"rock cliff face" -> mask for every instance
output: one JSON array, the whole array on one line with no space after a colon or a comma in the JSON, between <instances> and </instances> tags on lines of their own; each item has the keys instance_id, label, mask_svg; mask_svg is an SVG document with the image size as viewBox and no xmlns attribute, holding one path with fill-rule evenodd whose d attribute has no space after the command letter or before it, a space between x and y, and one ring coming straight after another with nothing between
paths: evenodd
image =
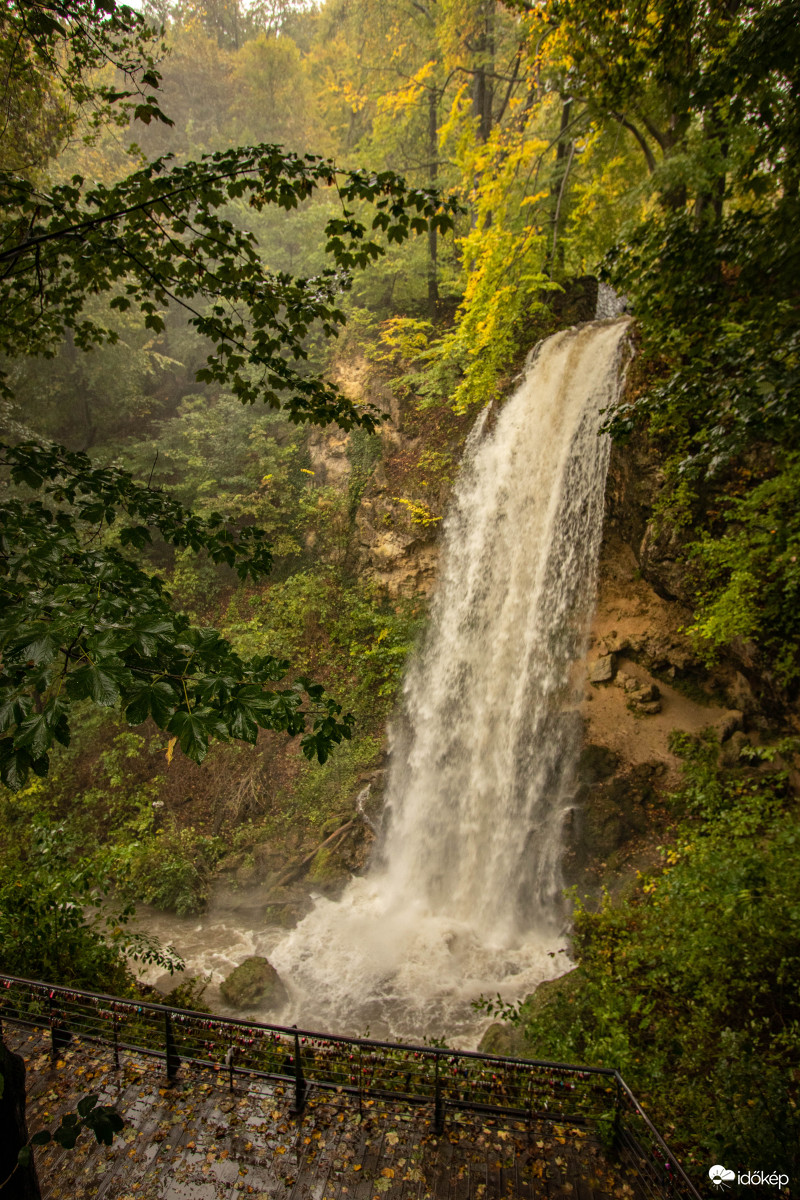
<instances>
[{"instance_id":1,"label":"rock cliff face","mask_svg":"<svg viewBox=\"0 0 800 1200\"><path fill-rule=\"evenodd\" d=\"M334 381L349 398L375 407L385 416L379 430L380 452L368 470L353 468L354 438L348 434L318 430L311 436L310 451L313 468L319 481L349 491L351 498L351 541L349 553L353 572L372 581L391 598L427 596L433 587L438 557L438 533L454 471L471 421L448 413L418 411L412 401L399 397L384 376L362 357L340 361L333 370Z\"/></svg>"},{"instance_id":2,"label":"rock cliff face","mask_svg":"<svg viewBox=\"0 0 800 1200\"><path fill-rule=\"evenodd\" d=\"M579 760L576 802L568 832L565 870L568 882L590 891L602 882L608 886L654 864L654 848L670 819L662 800L678 784L680 761L669 747L673 729L694 733L712 726L722 741L742 727L743 714L729 703L717 679L708 678L694 658L680 627L690 616L678 601L665 600L642 575L633 547L622 539L613 515L609 514L600 558L597 605L590 633L582 701L583 745Z\"/></svg>"},{"instance_id":3,"label":"rock cliff face","mask_svg":"<svg viewBox=\"0 0 800 1200\"><path fill-rule=\"evenodd\" d=\"M730 658L712 671L701 665L682 629L690 623L691 576L681 557L681 539L691 535L652 520L653 507L663 482L657 458L643 436L612 448L607 486L604 536L600 555L597 604L590 634L581 712L584 732L575 808L568 833L565 870L568 881L591 893L601 883L614 889L637 871L656 865L656 845L672 821L664 799L679 783L680 761L670 748L672 731L694 734L711 727L728 755L747 735L755 738L766 721L759 702L760 684L745 655Z\"/></svg>"},{"instance_id":4,"label":"rock cliff face","mask_svg":"<svg viewBox=\"0 0 800 1200\"><path fill-rule=\"evenodd\" d=\"M693 537L692 528L680 528L667 520L653 520L653 509L664 483L657 454L644 434L638 433L624 446L615 445L612 450L606 494L604 560L614 556L614 545L619 542L629 550L635 564L636 577L650 587L653 598L661 601L661 616L655 620L654 629L663 633L671 643L659 656L659 646L651 644L648 648L655 670L673 666L678 678L692 677L708 692L715 694L756 722L763 718L763 708L773 706L770 684L760 673L752 648L744 644L732 647L725 659L713 672L706 672L693 655L687 640L676 634L682 625L689 625L694 581L684 558L684 547Z\"/></svg>"}]
</instances>

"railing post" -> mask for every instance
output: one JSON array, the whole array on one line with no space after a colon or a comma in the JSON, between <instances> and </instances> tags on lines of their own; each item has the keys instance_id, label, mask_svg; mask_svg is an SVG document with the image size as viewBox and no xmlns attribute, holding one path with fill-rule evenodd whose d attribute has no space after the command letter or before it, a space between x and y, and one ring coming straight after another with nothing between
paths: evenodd
<instances>
[{"instance_id":1,"label":"railing post","mask_svg":"<svg viewBox=\"0 0 800 1200\"><path fill-rule=\"evenodd\" d=\"M112 1020L113 1036L114 1058L115 1070L119 1071L120 1067L118 1030L118 1019L116 1009L112 1007Z\"/></svg>"},{"instance_id":2,"label":"railing post","mask_svg":"<svg viewBox=\"0 0 800 1200\"><path fill-rule=\"evenodd\" d=\"M434 1106L434 1129L437 1134L442 1134L444 1130L445 1119L444 1114L444 1107L439 1070L439 1054L435 1053L435 1060Z\"/></svg>"},{"instance_id":3,"label":"railing post","mask_svg":"<svg viewBox=\"0 0 800 1200\"><path fill-rule=\"evenodd\" d=\"M614 1116L612 1140L612 1149L615 1154L619 1153L621 1140L622 1098L622 1092L619 1073L615 1071L615 1095Z\"/></svg>"},{"instance_id":4,"label":"railing post","mask_svg":"<svg viewBox=\"0 0 800 1200\"><path fill-rule=\"evenodd\" d=\"M51 1062L54 1063L57 1061L57 1051L55 1033L55 1019L53 1009L53 998L51 993L48 998L49 1017L49 1021L51 1040Z\"/></svg>"},{"instance_id":5,"label":"railing post","mask_svg":"<svg viewBox=\"0 0 800 1200\"><path fill-rule=\"evenodd\" d=\"M362 1045L359 1041L358 1048L358 1070L359 1092L359 1120L363 1119L363 1072L362 1049Z\"/></svg>"},{"instance_id":6,"label":"railing post","mask_svg":"<svg viewBox=\"0 0 800 1200\"><path fill-rule=\"evenodd\" d=\"M59 1050L67 1045L71 1039L71 1035L66 1027L59 1024L58 1018L54 1010L53 992L49 994L48 1000L50 1015L49 1020L51 1036L51 1060L54 1064L58 1060L59 1054Z\"/></svg>"},{"instance_id":7,"label":"railing post","mask_svg":"<svg viewBox=\"0 0 800 1200\"><path fill-rule=\"evenodd\" d=\"M294 1038L294 1056L295 1078L295 1100L294 1105L291 1111L294 1115L301 1115L305 1106L305 1096L306 1088L301 1061L299 1033L295 1031Z\"/></svg>"},{"instance_id":8,"label":"railing post","mask_svg":"<svg viewBox=\"0 0 800 1200\"><path fill-rule=\"evenodd\" d=\"M232 1093L234 1090L234 1065L235 1047L232 1043L231 1045L226 1053L225 1062L229 1072L229 1089Z\"/></svg>"},{"instance_id":9,"label":"railing post","mask_svg":"<svg viewBox=\"0 0 800 1200\"><path fill-rule=\"evenodd\" d=\"M166 1060L166 1069L167 1079L169 1083L174 1082L179 1070L181 1060L178 1054L174 1038L172 1027L171 1013L167 1010L165 1013L165 1038Z\"/></svg>"},{"instance_id":10,"label":"railing post","mask_svg":"<svg viewBox=\"0 0 800 1200\"><path fill-rule=\"evenodd\" d=\"M534 1076L532 1071L529 1067L527 1071L528 1077L527 1108L527 1120L529 1135L532 1131L533 1121L533 1092Z\"/></svg>"}]
</instances>

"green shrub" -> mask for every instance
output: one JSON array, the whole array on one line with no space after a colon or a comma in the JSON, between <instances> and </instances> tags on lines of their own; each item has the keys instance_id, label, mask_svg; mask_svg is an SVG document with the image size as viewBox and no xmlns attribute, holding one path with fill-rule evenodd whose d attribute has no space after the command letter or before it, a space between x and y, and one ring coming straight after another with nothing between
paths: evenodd
<instances>
[{"instance_id":1,"label":"green shrub","mask_svg":"<svg viewBox=\"0 0 800 1200\"><path fill-rule=\"evenodd\" d=\"M417 607L407 601L389 602L367 583L347 581L336 568L324 566L297 573L248 600L255 615L246 621L236 621L233 608L225 632L244 653L264 653L291 660L295 666L321 679L344 707L353 711L361 724L372 733L386 720L400 686L404 665L424 621Z\"/></svg>"},{"instance_id":2,"label":"green shrub","mask_svg":"<svg viewBox=\"0 0 800 1200\"><path fill-rule=\"evenodd\" d=\"M384 752L381 738L362 735L342 745L324 766L314 763L303 764L302 770L293 786L291 797L286 799L285 809L290 820L295 820L299 816L319 829L333 816L347 816L361 774L378 765Z\"/></svg>"},{"instance_id":3,"label":"green shrub","mask_svg":"<svg viewBox=\"0 0 800 1200\"><path fill-rule=\"evenodd\" d=\"M109 884L99 885L95 865L74 860L74 851L63 827L34 826L30 835L30 853L8 855L0 882L0 970L22 977L123 994L134 985L128 959L156 963L171 972L183 964L150 936L128 932L126 927L133 910L108 907Z\"/></svg>"},{"instance_id":4,"label":"green shrub","mask_svg":"<svg viewBox=\"0 0 800 1200\"><path fill-rule=\"evenodd\" d=\"M192 827L180 829L172 825L166 829L154 832L150 836L112 851L113 860L120 877L119 892L129 900L147 903L163 910L173 910L181 916L200 911L206 903L211 872L224 853L225 847L221 839L200 834Z\"/></svg>"},{"instance_id":5,"label":"green shrub","mask_svg":"<svg viewBox=\"0 0 800 1200\"><path fill-rule=\"evenodd\" d=\"M729 1161L764 1163L792 1174L798 1168L800 1076L800 825L796 805L786 800L786 775L750 776L741 772L712 777L708 743L700 743L687 762L687 788L682 800L694 814L664 854L664 870L644 880L633 898L614 904L606 896L598 912L576 904L573 953L579 965L579 985L522 1014L527 1042L535 1056L618 1067L690 1164Z\"/></svg>"},{"instance_id":6,"label":"green shrub","mask_svg":"<svg viewBox=\"0 0 800 1200\"><path fill-rule=\"evenodd\" d=\"M689 630L699 651L709 660L736 638L757 643L765 649L783 685L794 684L800 677L800 524L797 519L800 484L800 455L789 456L782 471L753 487L744 497L730 500L725 507L727 526L722 534L707 533L690 548L705 574L705 589L700 596L694 622Z\"/></svg>"}]
</instances>

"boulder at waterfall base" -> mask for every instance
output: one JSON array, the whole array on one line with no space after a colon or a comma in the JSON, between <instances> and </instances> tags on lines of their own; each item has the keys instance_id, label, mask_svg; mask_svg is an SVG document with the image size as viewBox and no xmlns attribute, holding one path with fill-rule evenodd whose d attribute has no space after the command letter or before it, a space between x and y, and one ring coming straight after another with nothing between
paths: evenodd
<instances>
[{"instance_id":1,"label":"boulder at waterfall base","mask_svg":"<svg viewBox=\"0 0 800 1200\"><path fill-rule=\"evenodd\" d=\"M592 683L599 683L608 682L612 680L614 676L615 667L613 654L607 654L595 660L589 667L589 681Z\"/></svg>"},{"instance_id":2,"label":"boulder at waterfall base","mask_svg":"<svg viewBox=\"0 0 800 1200\"><path fill-rule=\"evenodd\" d=\"M276 970L263 956L253 956L247 958L231 972L221 985L220 989L223 999L231 1006L237 1008L249 1007L257 1004L272 1009L280 1008L288 999L288 993Z\"/></svg>"}]
</instances>

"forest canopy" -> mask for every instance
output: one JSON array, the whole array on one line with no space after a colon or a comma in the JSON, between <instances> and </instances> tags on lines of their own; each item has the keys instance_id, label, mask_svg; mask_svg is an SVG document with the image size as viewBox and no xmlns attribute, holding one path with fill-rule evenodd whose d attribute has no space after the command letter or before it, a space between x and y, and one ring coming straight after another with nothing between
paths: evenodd
<instances>
[{"instance_id":1,"label":"forest canopy","mask_svg":"<svg viewBox=\"0 0 800 1200\"><path fill-rule=\"evenodd\" d=\"M410 188L392 172L341 171L334 162L265 145L215 153L179 165L164 155L118 182L87 187L78 173L68 183L43 186L30 172L0 171L4 210L0 236L0 302L4 312L0 348L8 360L22 354L51 356L67 331L80 350L117 339L117 331L84 314L90 297L113 292L108 309L123 313L134 307L157 334L165 328L161 312L171 301L189 313L189 323L214 347L196 379L226 385L241 402L284 406L292 420L375 428L374 415L357 409L323 378L299 374L293 364L308 357L304 342L314 322L331 338L345 320L338 298L352 285L351 272L384 253L370 231L385 232L388 242L402 242L413 232L451 227L454 202L441 203L435 191ZM24 785L29 769L46 774L52 741L68 744L71 704L86 698L104 706L121 704L134 725L149 717L173 734L188 757L201 762L211 737L256 740L259 727L303 731L310 714L314 727L303 740L304 751L324 761L332 744L351 734L352 718L337 719L342 708L306 678L276 694L263 686L284 676L289 664L269 657L245 663L219 635L195 629L173 612L160 581L125 558L125 547L149 544L152 526L168 541L235 566L241 578L264 573L270 558L246 550L264 539L254 527L220 534L218 513L202 523L139 486L124 472L96 472L87 458L24 444L2 448L13 482L46 494L47 502L11 499L2 508L0 639L4 659L0 687L0 776L14 789ZM7 78L58 74L60 105L93 103L92 122L137 99L133 120L169 122L148 89L161 83L148 51L155 34L139 14L112 2L76 7L26 2L5 11ZM266 269L253 234L218 211L236 200L258 213L266 204L294 210L321 186L335 188L341 211L325 223L326 251L333 264L311 279ZM106 61L135 86L130 91L90 82L90 72ZM123 529L117 546L93 542L123 514L140 522ZM375 207L370 226L354 210L363 202ZM304 691L316 706L311 714L301 707Z\"/></svg>"}]
</instances>

